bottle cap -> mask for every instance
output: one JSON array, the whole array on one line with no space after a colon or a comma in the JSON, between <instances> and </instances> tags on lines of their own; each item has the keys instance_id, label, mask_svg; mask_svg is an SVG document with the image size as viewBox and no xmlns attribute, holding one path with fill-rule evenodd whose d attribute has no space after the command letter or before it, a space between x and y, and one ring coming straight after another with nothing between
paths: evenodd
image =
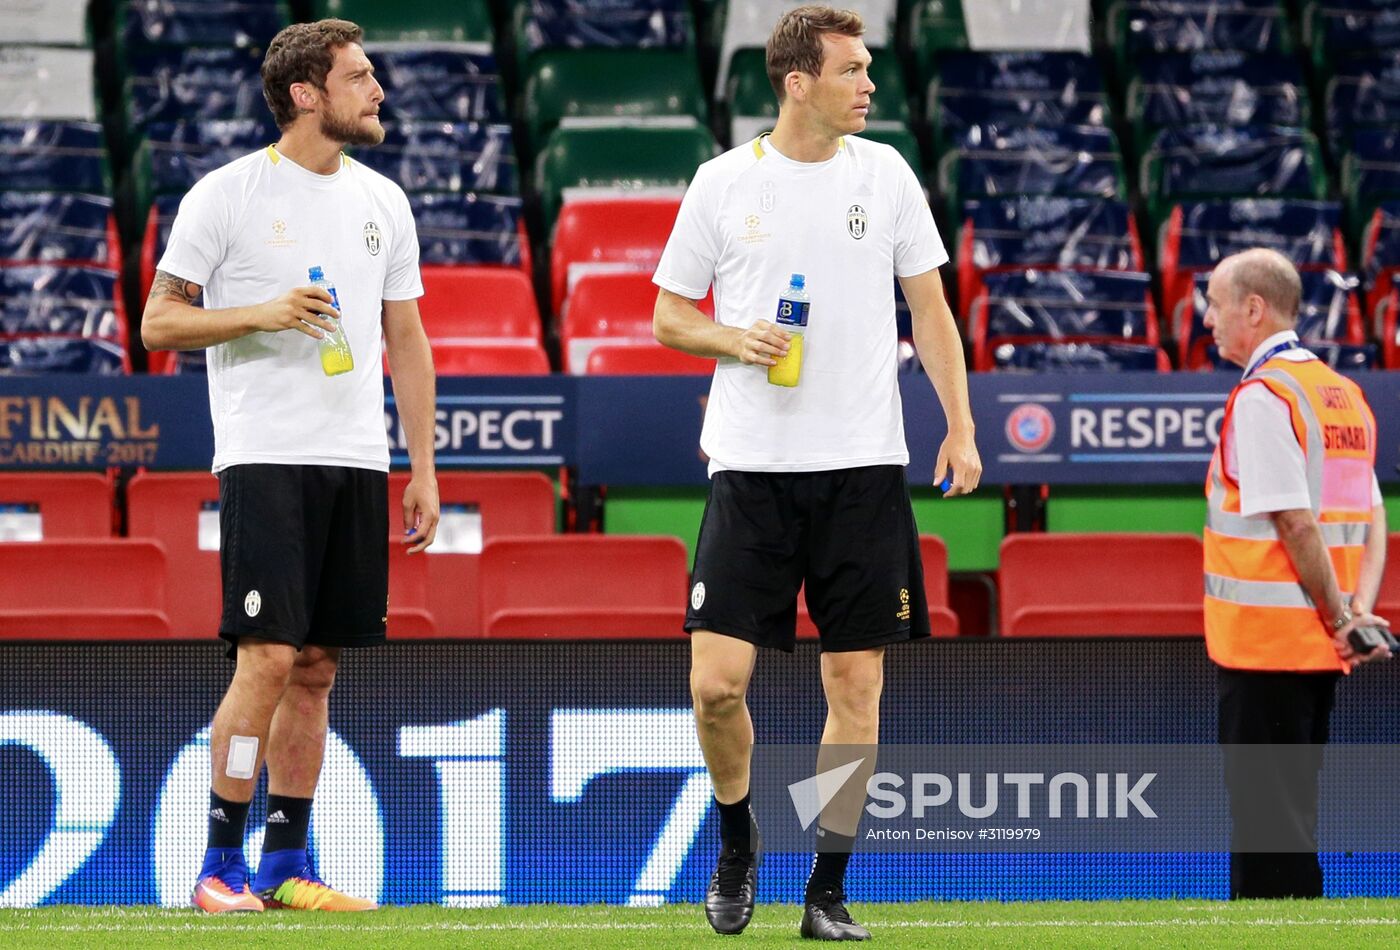
<instances>
[{"instance_id":1,"label":"bottle cap","mask_svg":"<svg viewBox=\"0 0 1400 950\"><path fill-rule=\"evenodd\" d=\"M805 275L799 274L792 274L789 285L797 289L805 289Z\"/></svg>"},{"instance_id":2,"label":"bottle cap","mask_svg":"<svg viewBox=\"0 0 1400 950\"><path fill-rule=\"evenodd\" d=\"M323 270L322 266L311 266L308 270L309 280L313 281L324 280Z\"/></svg>"}]
</instances>

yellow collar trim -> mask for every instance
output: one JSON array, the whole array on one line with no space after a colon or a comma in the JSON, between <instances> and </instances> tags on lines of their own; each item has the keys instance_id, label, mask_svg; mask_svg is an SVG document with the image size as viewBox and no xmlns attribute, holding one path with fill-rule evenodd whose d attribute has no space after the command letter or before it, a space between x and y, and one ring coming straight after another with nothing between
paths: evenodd
<instances>
[{"instance_id":1,"label":"yellow collar trim","mask_svg":"<svg viewBox=\"0 0 1400 950\"><path fill-rule=\"evenodd\" d=\"M766 154L762 146L763 140L769 137L771 133L763 133L752 141L751 146L757 159L761 160ZM838 138L838 150L845 150L845 137Z\"/></svg>"},{"instance_id":2,"label":"yellow collar trim","mask_svg":"<svg viewBox=\"0 0 1400 950\"><path fill-rule=\"evenodd\" d=\"M280 152L279 154L274 145L269 144L265 150L268 157L272 164L277 165L281 159Z\"/></svg>"}]
</instances>

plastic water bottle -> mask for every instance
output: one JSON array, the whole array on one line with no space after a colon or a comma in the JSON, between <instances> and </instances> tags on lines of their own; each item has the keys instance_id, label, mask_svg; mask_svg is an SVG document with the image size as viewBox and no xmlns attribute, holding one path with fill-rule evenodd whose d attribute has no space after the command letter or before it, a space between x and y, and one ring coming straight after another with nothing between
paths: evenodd
<instances>
[{"instance_id":1,"label":"plastic water bottle","mask_svg":"<svg viewBox=\"0 0 1400 950\"><path fill-rule=\"evenodd\" d=\"M805 276L801 274L792 274L788 288L779 297L776 319L778 327L790 334L789 349L786 355L777 358L777 364L768 368L768 380L770 384L787 387L795 387L799 383L802 361L804 332L808 322L810 299L805 289Z\"/></svg>"},{"instance_id":2,"label":"plastic water bottle","mask_svg":"<svg viewBox=\"0 0 1400 950\"><path fill-rule=\"evenodd\" d=\"M335 329L331 331L322 331L324 335L319 341L319 350L322 367L326 376L335 376L351 371L354 366L353 355L346 337L342 320L334 318ZM311 266L308 271L310 285L323 289L330 295L332 304L339 312L341 309L336 290L333 284L324 277L322 266Z\"/></svg>"}]
</instances>

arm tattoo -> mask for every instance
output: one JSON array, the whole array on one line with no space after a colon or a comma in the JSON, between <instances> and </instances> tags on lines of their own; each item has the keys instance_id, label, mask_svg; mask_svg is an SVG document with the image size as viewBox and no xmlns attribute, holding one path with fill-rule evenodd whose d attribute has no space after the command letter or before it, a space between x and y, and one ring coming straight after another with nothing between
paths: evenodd
<instances>
[{"instance_id":1,"label":"arm tattoo","mask_svg":"<svg viewBox=\"0 0 1400 950\"><path fill-rule=\"evenodd\" d=\"M165 296L171 297L190 305L202 293L202 286L184 280L164 271L157 270L155 274L150 292L149 299Z\"/></svg>"}]
</instances>

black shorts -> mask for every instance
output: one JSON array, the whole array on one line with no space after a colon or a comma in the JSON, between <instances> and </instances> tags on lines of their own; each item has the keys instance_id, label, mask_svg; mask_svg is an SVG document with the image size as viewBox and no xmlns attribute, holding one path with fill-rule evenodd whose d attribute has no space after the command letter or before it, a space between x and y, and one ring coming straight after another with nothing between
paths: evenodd
<instances>
[{"instance_id":1,"label":"black shorts","mask_svg":"<svg viewBox=\"0 0 1400 950\"><path fill-rule=\"evenodd\" d=\"M791 653L795 648L796 597L805 580L808 606L826 652L849 652L931 636L916 526L902 466L874 466L812 473L759 473L724 471L714 474L699 534L685 630L704 629Z\"/></svg>"},{"instance_id":2,"label":"black shorts","mask_svg":"<svg viewBox=\"0 0 1400 950\"><path fill-rule=\"evenodd\" d=\"M252 637L302 646L355 647L376 645L385 642L388 595L388 489L386 473L342 466L262 464L230 466L219 474L223 602L220 636L230 641L231 656L240 637Z\"/></svg>"}]
</instances>

